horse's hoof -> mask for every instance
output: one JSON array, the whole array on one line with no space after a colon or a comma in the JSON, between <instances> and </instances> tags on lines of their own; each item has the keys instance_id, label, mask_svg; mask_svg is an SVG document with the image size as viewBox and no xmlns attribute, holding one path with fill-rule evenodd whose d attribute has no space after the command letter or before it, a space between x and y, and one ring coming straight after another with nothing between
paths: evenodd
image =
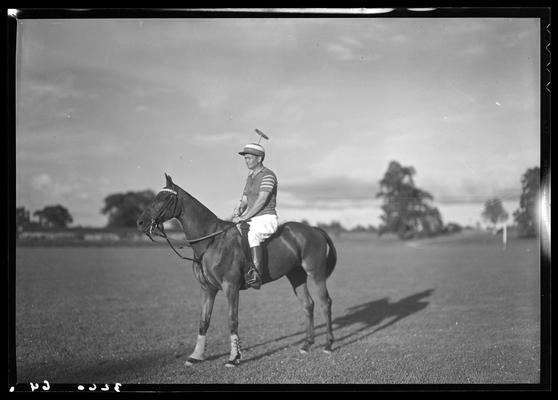
<instances>
[{"instance_id":1,"label":"horse's hoof","mask_svg":"<svg viewBox=\"0 0 558 400\"><path fill-rule=\"evenodd\" d=\"M197 364L205 360L200 359L196 359L191 357L189 357L185 363L186 366L193 366L191 365Z\"/></svg>"},{"instance_id":2,"label":"horse's hoof","mask_svg":"<svg viewBox=\"0 0 558 400\"><path fill-rule=\"evenodd\" d=\"M308 354L311 345L309 343L305 343L299 350L300 353L303 354Z\"/></svg>"},{"instance_id":3,"label":"horse's hoof","mask_svg":"<svg viewBox=\"0 0 558 400\"><path fill-rule=\"evenodd\" d=\"M230 360L230 358L225 364L226 367L230 368L238 366L240 363L241 358L241 354L240 353L236 355L234 359Z\"/></svg>"},{"instance_id":4,"label":"horse's hoof","mask_svg":"<svg viewBox=\"0 0 558 400\"><path fill-rule=\"evenodd\" d=\"M236 363L231 361L227 361L225 364L225 367L229 368L233 368L239 365L239 363Z\"/></svg>"}]
</instances>

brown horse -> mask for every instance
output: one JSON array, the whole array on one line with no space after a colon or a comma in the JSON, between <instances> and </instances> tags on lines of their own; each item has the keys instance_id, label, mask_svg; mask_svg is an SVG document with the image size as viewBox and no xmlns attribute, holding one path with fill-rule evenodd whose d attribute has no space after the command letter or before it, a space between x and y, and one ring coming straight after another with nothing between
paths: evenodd
<instances>
[{"instance_id":1,"label":"brown horse","mask_svg":"<svg viewBox=\"0 0 558 400\"><path fill-rule=\"evenodd\" d=\"M232 222L220 219L201 203L173 182L170 176L166 175L166 185L155 197L153 201L143 212L137 221L138 228L149 236L158 229L166 237L161 224L175 217L182 225L186 238L194 253L194 270L201 287L202 302L197 345L185 364L190 365L204 360L205 336L208 329L215 297L219 290L223 290L227 298L229 323L231 338L231 351L227 366L234 366L240 364L241 352L238 336L238 313L239 291L245 289L244 274L250 262L249 255L244 249L240 232ZM300 351L305 354L314 342L313 301L308 290L307 281L309 276L315 285L320 303L326 320L327 336L324 352L328 353L332 351L333 337L331 312L332 302L326 286L326 279L331 275L337 260L336 251L331 239L325 231L302 223L288 222L281 225L275 233L264 244L266 258L263 269L262 284L272 282L286 275L292 286L302 306L306 319L306 339Z\"/></svg>"}]
</instances>

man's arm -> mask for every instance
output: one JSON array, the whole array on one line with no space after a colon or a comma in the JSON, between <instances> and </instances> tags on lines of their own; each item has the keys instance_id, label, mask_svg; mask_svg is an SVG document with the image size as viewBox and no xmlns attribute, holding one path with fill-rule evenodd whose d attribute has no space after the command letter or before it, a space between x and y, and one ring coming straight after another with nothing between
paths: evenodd
<instances>
[{"instance_id":1,"label":"man's arm","mask_svg":"<svg viewBox=\"0 0 558 400\"><path fill-rule=\"evenodd\" d=\"M240 205L235 208L233 213L233 217L237 217L241 215L246 210L247 204L247 196L244 194L243 194L239 204Z\"/></svg>"},{"instance_id":2,"label":"man's arm","mask_svg":"<svg viewBox=\"0 0 558 400\"><path fill-rule=\"evenodd\" d=\"M270 196L271 192L265 191L260 191L256 200L251 208L244 211L239 218L239 220L247 220L251 218L264 208L269 196Z\"/></svg>"}]
</instances>

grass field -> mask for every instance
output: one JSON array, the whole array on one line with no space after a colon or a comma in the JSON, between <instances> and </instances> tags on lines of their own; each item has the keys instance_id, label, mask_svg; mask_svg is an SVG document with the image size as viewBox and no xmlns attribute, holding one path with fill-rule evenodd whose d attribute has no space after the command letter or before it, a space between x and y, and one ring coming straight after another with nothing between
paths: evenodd
<instances>
[{"instance_id":1,"label":"grass field","mask_svg":"<svg viewBox=\"0 0 558 400\"><path fill-rule=\"evenodd\" d=\"M221 292L217 298L208 335L207 361L190 368L183 364L195 345L199 311L199 289L190 264L183 263L167 247L18 247L16 251L16 351L18 382L82 383L97 382L131 384L296 384L483 384L538 383L540 379L540 270L538 241L510 239L505 250L497 237L469 232L440 239L405 242L390 238L349 235L334 239L339 253L338 264L328 284L333 303L334 334L336 339L332 355L323 354L321 347L325 341L324 319L317 301L315 312L317 342L309 354L301 355L297 350L304 336L304 317L287 279L281 279L258 290L242 291L240 301L240 336L244 354L243 364L236 368L223 367L230 350L225 298Z\"/></svg>"}]
</instances>

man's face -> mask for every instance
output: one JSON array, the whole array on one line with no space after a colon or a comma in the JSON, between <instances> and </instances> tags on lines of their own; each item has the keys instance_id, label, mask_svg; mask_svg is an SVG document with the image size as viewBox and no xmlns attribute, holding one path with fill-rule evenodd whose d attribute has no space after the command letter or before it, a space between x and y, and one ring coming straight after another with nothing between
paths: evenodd
<instances>
[{"instance_id":1,"label":"man's face","mask_svg":"<svg viewBox=\"0 0 558 400\"><path fill-rule=\"evenodd\" d=\"M252 170L256 167L257 167L260 161L260 158L261 157L250 154L245 154L244 156L245 162L248 168L248 169Z\"/></svg>"}]
</instances>

